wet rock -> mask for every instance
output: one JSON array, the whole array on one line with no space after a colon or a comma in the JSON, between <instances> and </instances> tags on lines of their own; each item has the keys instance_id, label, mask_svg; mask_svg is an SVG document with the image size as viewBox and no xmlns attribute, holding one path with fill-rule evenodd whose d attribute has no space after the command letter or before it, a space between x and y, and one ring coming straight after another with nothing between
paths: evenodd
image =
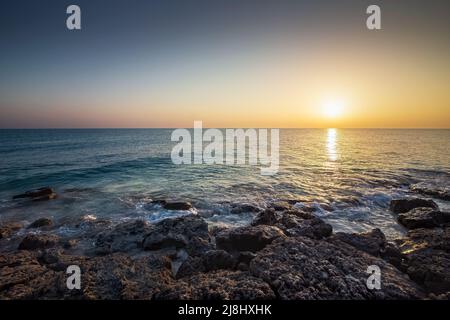
<instances>
[{"instance_id":1,"label":"wet rock","mask_svg":"<svg viewBox=\"0 0 450 320\"><path fill-rule=\"evenodd\" d=\"M285 201L278 201L271 204L270 207L277 211L285 211L290 210L292 209L292 205L289 202Z\"/></svg>"},{"instance_id":2,"label":"wet rock","mask_svg":"<svg viewBox=\"0 0 450 320\"><path fill-rule=\"evenodd\" d=\"M41 188L32 190L25 192L25 193L13 196L13 199L17 199L26 198L30 199L33 201L37 201L48 200L56 198L56 194L51 187L43 187Z\"/></svg>"},{"instance_id":3,"label":"wet rock","mask_svg":"<svg viewBox=\"0 0 450 320\"><path fill-rule=\"evenodd\" d=\"M263 225L259 225L257 226L247 226L224 230L220 232L216 235L216 244L218 248L228 251L248 251L255 252L263 248L277 238L286 236L278 227Z\"/></svg>"},{"instance_id":4,"label":"wet rock","mask_svg":"<svg viewBox=\"0 0 450 320\"><path fill-rule=\"evenodd\" d=\"M243 203L245 204L233 204L232 207L231 212L232 214L247 213L249 212L252 213L260 212L262 209L259 207L255 205L251 204L247 204Z\"/></svg>"},{"instance_id":5,"label":"wet rock","mask_svg":"<svg viewBox=\"0 0 450 320\"><path fill-rule=\"evenodd\" d=\"M286 212L282 217L279 222L281 224L280 228L289 236L306 236L311 238L320 239L330 236L332 233L332 227L321 219L314 216L312 214L302 213L302 216L291 214Z\"/></svg>"},{"instance_id":6,"label":"wet rock","mask_svg":"<svg viewBox=\"0 0 450 320\"><path fill-rule=\"evenodd\" d=\"M449 201L450 201L450 190L446 187L438 187L424 183L418 183L410 186L410 190L414 192L444 200Z\"/></svg>"},{"instance_id":7,"label":"wet rock","mask_svg":"<svg viewBox=\"0 0 450 320\"><path fill-rule=\"evenodd\" d=\"M450 228L439 228L427 229L423 228L410 230L404 238L398 240L401 249L406 258L403 263L406 272L412 279L426 288L428 292L439 294L450 291L450 255Z\"/></svg>"},{"instance_id":8,"label":"wet rock","mask_svg":"<svg viewBox=\"0 0 450 320\"><path fill-rule=\"evenodd\" d=\"M48 227L53 225L53 221L51 219L47 218L42 218L38 219L32 223L27 227L28 229L33 228L35 228Z\"/></svg>"},{"instance_id":9,"label":"wet rock","mask_svg":"<svg viewBox=\"0 0 450 320\"><path fill-rule=\"evenodd\" d=\"M333 237L354 247L360 250L368 253L374 256L379 256L386 246L386 239L384 234L380 229L376 228L369 232L363 233L344 233L340 232L336 233Z\"/></svg>"},{"instance_id":10,"label":"wet rock","mask_svg":"<svg viewBox=\"0 0 450 320\"><path fill-rule=\"evenodd\" d=\"M0 228L0 239L8 238L9 237L19 230L23 227L23 224L18 222L9 222L11 223L6 223L1 225Z\"/></svg>"},{"instance_id":11,"label":"wet rock","mask_svg":"<svg viewBox=\"0 0 450 320\"><path fill-rule=\"evenodd\" d=\"M202 257L189 257L184 261L182 263L176 272L176 278L179 279L184 277L188 277L201 272L205 272L205 268L204 261Z\"/></svg>"},{"instance_id":12,"label":"wet rock","mask_svg":"<svg viewBox=\"0 0 450 320\"><path fill-rule=\"evenodd\" d=\"M59 237L55 235L49 234L28 234L21 242L19 245L18 249L21 250L31 250L44 249L48 248L53 247L59 242Z\"/></svg>"},{"instance_id":13,"label":"wet rock","mask_svg":"<svg viewBox=\"0 0 450 320\"><path fill-rule=\"evenodd\" d=\"M256 257L256 254L252 252L248 251L243 251L245 252L239 252L238 258L238 262L241 263L248 265L251 261L253 259Z\"/></svg>"},{"instance_id":14,"label":"wet rock","mask_svg":"<svg viewBox=\"0 0 450 320\"><path fill-rule=\"evenodd\" d=\"M256 257L250 262L250 273L268 283L281 299L415 299L423 297L421 290L405 275L385 261L358 250L354 247L336 239L318 240L305 237L289 237L278 239L258 253ZM381 270L383 277L381 290L368 290L366 283L368 277L367 268L372 265L377 265Z\"/></svg>"},{"instance_id":15,"label":"wet rock","mask_svg":"<svg viewBox=\"0 0 450 320\"><path fill-rule=\"evenodd\" d=\"M173 286L155 295L155 299L161 299L165 300L170 299L219 300L249 300L274 299L275 295L269 285L260 279L251 276L248 272L221 270L210 272L197 274L187 278L180 280Z\"/></svg>"},{"instance_id":16,"label":"wet rock","mask_svg":"<svg viewBox=\"0 0 450 320\"><path fill-rule=\"evenodd\" d=\"M390 205L390 210L395 213L404 213L409 211L415 208L421 207L425 207L432 208L438 210L438 206L433 200L417 198L410 198L406 199L397 199L391 200Z\"/></svg>"},{"instance_id":17,"label":"wet rock","mask_svg":"<svg viewBox=\"0 0 450 320\"><path fill-rule=\"evenodd\" d=\"M450 224L450 212L441 212L432 208L418 207L420 208L415 208L407 212L398 215L398 221L404 226L409 229L422 228L432 228L442 226L445 224Z\"/></svg>"},{"instance_id":18,"label":"wet rock","mask_svg":"<svg viewBox=\"0 0 450 320\"><path fill-rule=\"evenodd\" d=\"M198 237L205 240L209 240L208 226L206 222L200 217L196 215L190 215L171 219L166 219L152 226L151 231L144 237L143 244L143 248L147 250L156 250L167 247L171 247L182 248L187 246L191 239Z\"/></svg>"},{"instance_id":19,"label":"wet rock","mask_svg":"<svg viewBox=\"0 0 450 320\"><path fill-rule=\"evenodd\" d=\"M163 202L162 205L164 209L169 210L188 210L192 209L192 204L189 202Z\"/></svg>"},{"instance_id":20,"label":"wet rock","mask_svg":"<svg viewBox=\"0 0 450 320\"><path fill-rule=\"evenodd\" d=\"M274 210L268 209L261 212L253 219L252 224L252 225L256 226L257 225L274 225L278 223L279 218L277 214Z\"/></svg>"},{"instance_id":21,"label":"wet rock","mask_svg":"<svg viewBox=\"0 0 450 320\"><path fill-rule=\"evenodd\" d=\"M122 223L116 226L112 229L101 232L97 237L95 243L95 254L107 254L115 252L126 252L131 253L137 249L142 249L142 243L146 234L153 228L145 221L139 220Z\"/></svg>"}]
</instances>

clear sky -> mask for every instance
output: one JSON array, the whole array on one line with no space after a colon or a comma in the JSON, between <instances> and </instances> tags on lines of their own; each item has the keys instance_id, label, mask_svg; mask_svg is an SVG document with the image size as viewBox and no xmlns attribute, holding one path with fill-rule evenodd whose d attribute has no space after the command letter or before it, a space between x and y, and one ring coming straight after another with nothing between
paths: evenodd
<instances>
[{"instance_id":1,"label":"clear sky","mask_svg":"<svg viewBox=\"0 0 450 320\"><path fill-rule=\"evenodd\" d=\"M203 120L206 127L429 127L450 128L450 0L417 1L413 0L380 1L376 0L304 1L266 0L188 0L130 1L102 0L41 1L2 0L0 6L0 128L95 127L191 127L194 120ZM377 3L382 9L382 31L369 31L366 27L366 7ZM82 12L82 31L66 30L66 6L78 3Z\"/></svg>"}]
</instances>

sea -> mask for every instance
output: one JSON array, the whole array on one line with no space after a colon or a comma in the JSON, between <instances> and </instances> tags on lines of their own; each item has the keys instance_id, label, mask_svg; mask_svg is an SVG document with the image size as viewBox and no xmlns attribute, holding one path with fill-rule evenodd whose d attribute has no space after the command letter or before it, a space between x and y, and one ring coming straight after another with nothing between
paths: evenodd
<instances>
[{"instance_id":1,"label":"sea","mask_svg":"<svg viewBox=\"0 0 450 320\"><path fill-rule=\"evenodd\" d=\"M70 232L63 222L74 218L107 219L115 223L135 219L145 219L151 223L184 214L200 214L212 225L237 226L248 224L256 213L233 209L247 204L263 209L275 202L288 200L299 208L306 206L312 209L314 214L330 223L335 231L350 232L364 232L379 227L389 239L402 235L405 231L397 222L394 214L388 210L391 199L418 196L409 189L411 185L419 183L430 187L448 190L450 183L450 130L430 129L280 129L279 172L271 176L261 175L260 167L249 165L204 164L174 165L171 159L171 152L176 142L171 141L172 129L1 129L0 134L0 223L14 221L29 223L41 217L51 217L59 226L58 233ZM13 195L44 186L52 187L59 196L53 200L36 202L13 199ZM187 201L192 202L193 208L185 211L166 210L152 200ZM450 202L434 198L442 210L450 210Z\"/></svg>"}]
</instances>

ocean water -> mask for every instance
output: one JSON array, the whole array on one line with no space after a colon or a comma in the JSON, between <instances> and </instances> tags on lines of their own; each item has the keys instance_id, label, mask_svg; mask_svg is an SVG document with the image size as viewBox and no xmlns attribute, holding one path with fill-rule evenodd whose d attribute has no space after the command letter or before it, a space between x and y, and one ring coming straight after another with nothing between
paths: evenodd
<instances>
[{"instance_id":1,"label":"ocean water","mask_svg":"<svg viewBox=\"0 0 450 320\"><path fill-rule=\"evenodd\" d=\"M262 176L258 167L245 165L236 166L220 165L173 165L169 154L175 143L170 141L171 129L44 129L39 130L0 130L0 222L9 221L31 222L40 217L50 217L61 224L59 232L69 232L62 222L82 218L90 219L106 219L116 222L137 218L155 221L177 215L196 213L202 215L212 224L240 225L248 223L253 216L251 212L232 213L230 209L239 204L252 204L264 208L272 202L285 199L298 200L297 206L308 205L314 208L314 213L332 224L335 231L358 232L380 227L391 238L405 232L387 208L391 199L413 195L409 189L410 184L421 182L434 187L448 188L450 180L450 130L325 129L280 129L280 170L275 176ZM50 201L34 202L12 200L13 195L41 186L50 186L56 190L58 198ZM149 204L152 199L164 199L190 201L196 208L188 212L165 210L158 206ZM436 200L442 210L450 210L450 205L447 201Z\"/></svg>"}]
</instances>

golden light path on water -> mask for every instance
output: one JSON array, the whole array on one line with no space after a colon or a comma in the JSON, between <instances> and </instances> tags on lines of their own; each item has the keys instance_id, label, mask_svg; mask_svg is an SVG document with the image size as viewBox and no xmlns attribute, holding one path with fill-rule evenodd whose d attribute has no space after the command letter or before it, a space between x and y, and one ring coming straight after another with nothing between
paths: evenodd
<instances>
[{"instance_id":1,"label":"golden light path on water","mask_svg":"<svg viewBox=\"0 0 450 320\"><path fill-rule=\"evenodd\" d=\"M326 145L327 149L328 159L333 162L337 160L338 156L337 147L336 148L337 142L337 130L334 128L331 128L327 129L327 141Z\"/></svg>"}]
</instances>

